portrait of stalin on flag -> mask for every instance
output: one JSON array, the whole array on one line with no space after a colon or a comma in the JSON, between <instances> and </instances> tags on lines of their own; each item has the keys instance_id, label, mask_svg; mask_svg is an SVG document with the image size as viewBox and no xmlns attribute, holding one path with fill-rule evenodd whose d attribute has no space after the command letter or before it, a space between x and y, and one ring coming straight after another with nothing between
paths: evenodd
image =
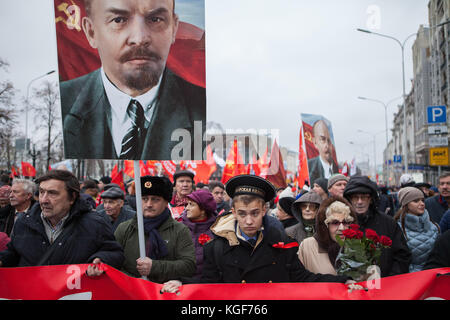
<instances>
[{"instance_id":1,"label":"portrait of stalin on flag","mask_svg":"<svg viewBox=\"0 0 450 320\"><path fill-rule=\"evenodd\" d=\"M84 7L85 16L80 17L79 33L87 43L86 47L97 51L101 66L95 70L81 76L64 79L61 75L61 57L59 51L61 104L65 153L66 158L78 159L82 158L95 159L140 159L163 160L172 159L172 150L181 143L190 147L191 152L182 152L175 155L181 159L195 159L194 151L194 127L203 134L206 123L206 86L190 80L196 77L189 73L189 67L184 69L180 67L184 62L191 63L194 59L185 52L193 44L203 44L201 50L204 60L204 31L180 20L175 10L175 0L70 0ZM203 31L201 40L194 42L180 40L177 49L177 57L170 68L167 63L171 58L180 34L185 35L191 30ZM62 0L55 0L55 6L55 10L68 7L56 6ZM61 40L57 39L59 49Z\"/></svg>"}]
</instances>

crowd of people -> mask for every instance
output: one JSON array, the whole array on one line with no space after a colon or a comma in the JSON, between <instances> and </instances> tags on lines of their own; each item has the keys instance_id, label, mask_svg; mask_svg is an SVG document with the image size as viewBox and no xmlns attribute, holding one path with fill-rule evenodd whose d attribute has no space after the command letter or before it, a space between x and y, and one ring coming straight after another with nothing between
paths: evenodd
<instances>
[{"instance_id":1,"label":"crowd of people","mask_svg":"<svg viewBox=\"0 0 450 320\"><path fill-rule=\"evenodd\" d=\"M378 266L381 277L441 267L450 267L450 172L443 173L434 192L431 185L414 183L410 176L402 176L400 190L387 192L366 176L348 176L336 174L327 179L319 178L308 188L297 190L293 187L276 189L269 181L254 175L233 176L225 185L215 180L206 185L194 183L194 174L190 171L176 171L172 180L163 176L141 176L142 209L145 240L145 258L140 251L134 180L123 190L108 177L80 182L70 171L52 170L33 181L25 179L2 180L0 190L0 267L17 267L90 263L86 275L94 277L101 275L100 263L105 263L133 277L144 277L153 282L164 284L162 291L177 292L179 285L193 283L305 282L340 282L353 285L356 279L337 273L339 246L335 236L343 237L343 231L353 224L358 224L361 230L371 229L391 239L392 245L382 251Z\"/></svg>"}]
</instances>

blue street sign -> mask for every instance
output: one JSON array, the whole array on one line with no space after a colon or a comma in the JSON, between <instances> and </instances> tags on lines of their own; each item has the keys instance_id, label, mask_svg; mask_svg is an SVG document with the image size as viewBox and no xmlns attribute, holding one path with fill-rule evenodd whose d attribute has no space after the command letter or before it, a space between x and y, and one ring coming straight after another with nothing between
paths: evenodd
<instances>
[{"instance_id":1,"label":"blue street sign","mask_svg":"<svg viewBox=\"0 0 450 320\"><path fill-rule=\"evenodd\" d=\"M446 123L447 121L446 110L446 106L428 106L427 108L427 112L428 124Z\"/></svg>"},{"instance_id":2,"label":"blue street sign","mask_svg":"<svg viewBox=\"0 0 450 320\"><path fill-rule=\"evenodd\" d=\"M402 156L400 155L394 155L393 162L396 163L401 163L402 161Z\"/></svg>"}]
</instances>

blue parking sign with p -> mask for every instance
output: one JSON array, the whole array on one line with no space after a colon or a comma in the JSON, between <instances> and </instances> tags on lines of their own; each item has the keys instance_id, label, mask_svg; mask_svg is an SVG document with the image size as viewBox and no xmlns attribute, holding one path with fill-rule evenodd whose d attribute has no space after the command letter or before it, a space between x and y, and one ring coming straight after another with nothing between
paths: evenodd
<instances>
[{"instance_id":1,"label":"blue parking sign with p","mask_svg":"<svg viewBox=\"0 0 450 320\"><path fill-rule=\"evenodd\" d=\"M446 106L428 106L427 108L428 124L446 123L447 121L446 110Z\"/></svg>"}]
</instances>

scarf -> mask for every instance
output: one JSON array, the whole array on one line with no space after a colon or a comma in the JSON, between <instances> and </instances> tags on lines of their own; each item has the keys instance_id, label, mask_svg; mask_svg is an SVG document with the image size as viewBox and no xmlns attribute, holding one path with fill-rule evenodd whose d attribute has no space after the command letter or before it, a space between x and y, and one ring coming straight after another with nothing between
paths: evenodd
<instances>
[{"instance_id":1,"label":"scarf","mask_svg":"<svg viewBox=\"0 0 450 320\"><path fill-rule=\"evenodd\" d=\"M185 207L187 204L187 197L182 197L178 195L179 194L175 192L175 194L173 198L172 205L175 207L181 206Z\"/></svg>"},{"instance_id":2,"label":"scarf","mask_svg":"<svg viewBox=\"0 0 450 320\"><path fill-rule=\"evenodd\" d=\"M315 219L303 219L303 217L302 216L302 221L304 228L305 234L306 232L306 237L312 237L315 232Z\"/></svg>"},{"instance_id":3,"label":"scarf","mask_svg":"<svg viewBox=\"0 0 450 320\"><path fill-rule=\"evenodd\" d=\"M144 232L148 237L147 250L146 254L149 258L157 260L168 255L168 250L165 241L161 237L157 230L170 216L170 212L167 207L159 216L152 218L144 218Z\"/></svg>"}]
</instances>

